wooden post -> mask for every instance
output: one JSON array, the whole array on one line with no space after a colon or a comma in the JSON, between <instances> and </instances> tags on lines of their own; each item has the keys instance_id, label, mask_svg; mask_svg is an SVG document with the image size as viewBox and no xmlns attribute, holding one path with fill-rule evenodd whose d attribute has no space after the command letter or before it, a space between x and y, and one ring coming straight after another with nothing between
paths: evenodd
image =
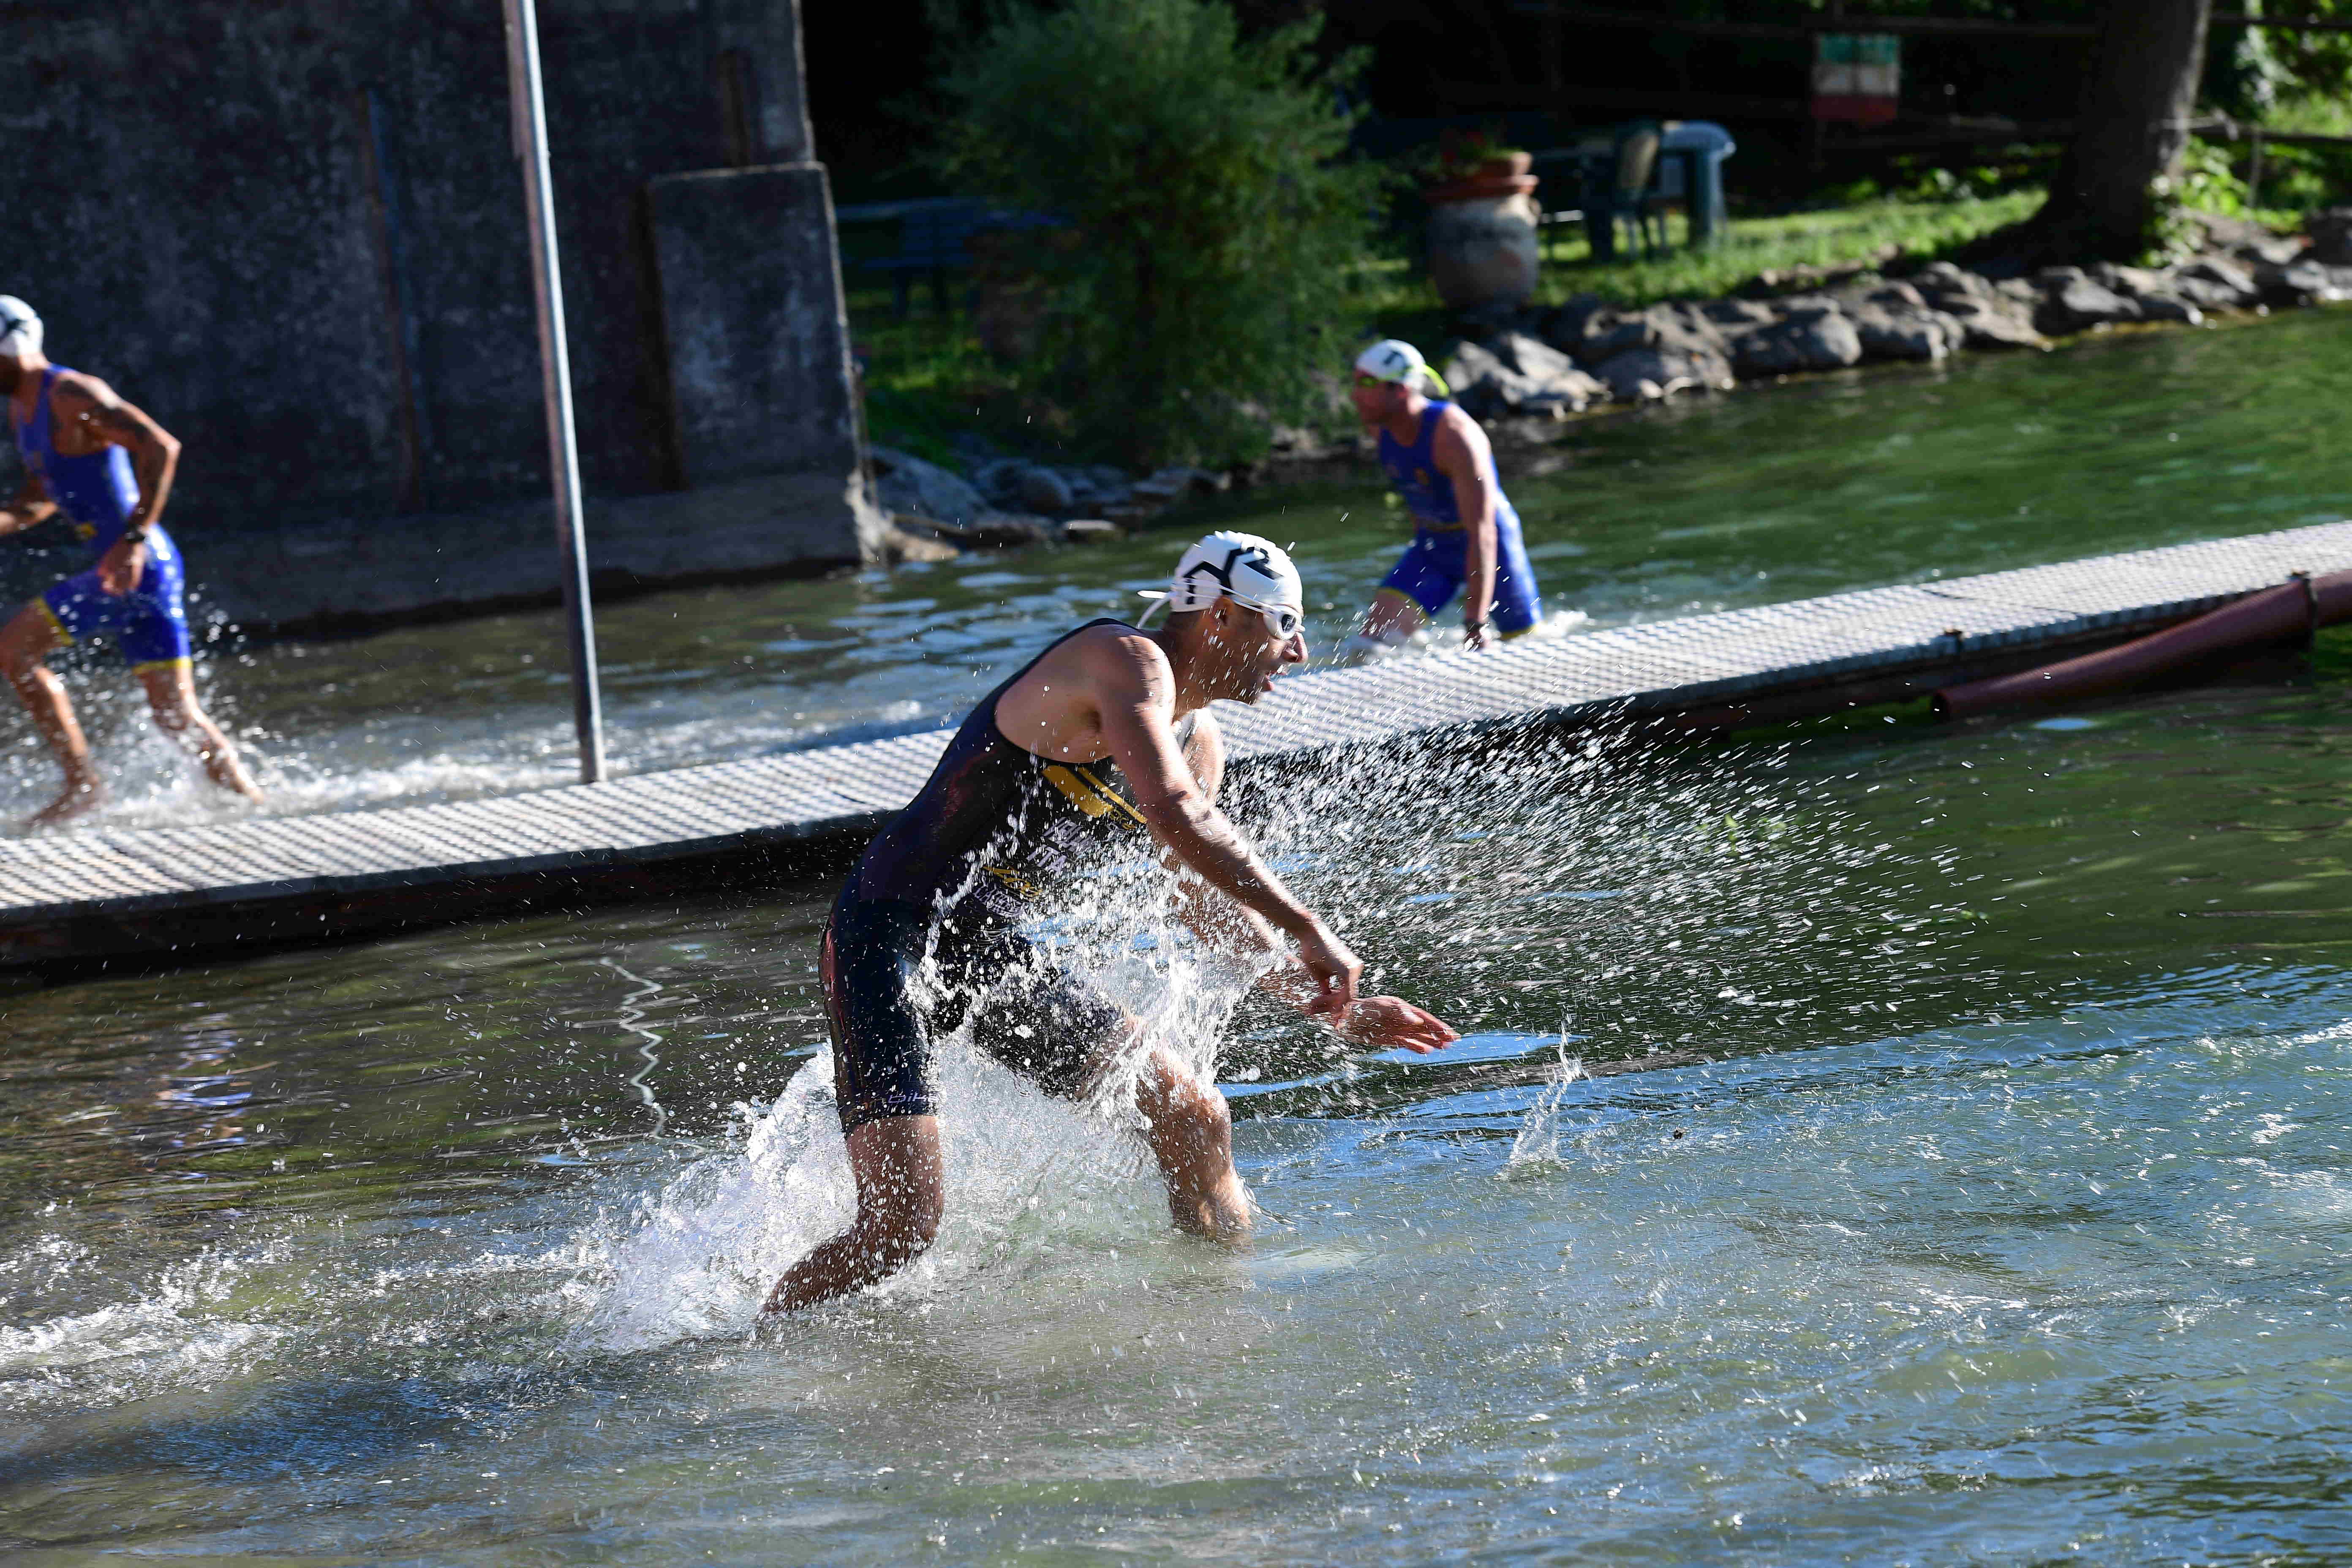
<instances>
[{"instance_id":1,"label":"wooden post","mask_svg":"<svg viewBox=\"0 0 2352 1568\"><path fill-rule=\"evenodd\" d=\"M604 773L599 683L586 563L578 466L533 0L504 0L516 155L523 170L528 226L541 359L561 579L569 635L571 679L582 784L599 783Z\"/></svg>"}]
</instances>

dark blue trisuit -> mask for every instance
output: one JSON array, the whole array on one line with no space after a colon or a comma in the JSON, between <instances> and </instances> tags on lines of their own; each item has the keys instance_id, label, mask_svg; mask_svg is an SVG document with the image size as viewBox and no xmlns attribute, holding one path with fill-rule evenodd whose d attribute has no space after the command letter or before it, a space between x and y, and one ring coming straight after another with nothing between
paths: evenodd
<instances>
[{"instance_id":1,"label":"dark blue trisuit","mask_svg":"<svg viewBox=\"0 0 2352 1568\"><path fill-rule=\"evenodd\" d=\"M822 948L821 971L835 1051L836 1094L845 1131L877 1120L936 1113L930 1061L934 1041L970 1022L977 1047L1055 1095L1083 1095L1132 1033L1128 1011L1061 966L1021 931L1051 894L1106 860L1150 849L1150 832L1111 758L1066 763L1041 758L1006 739L996 723L997 700L1036 660L991 691L963 721L917 798L871 842L835 900Z\"/></svg>"},{"instance_id":2,"label":"dark blue trisuit","mask_svg":"<svg viewBox=\"0 0 2352 1568\"><path fill-rule=\"evenodd\" d=\"M100 587L94 566L52 585L38 600L61 639L71 644L110 629L134 671L189 659L193 645L185 616L184 567L173 541L160 526L150 524L145 531L149 558L137 586L125 595L110 595ZM91 456L63 456L54 449L51 395L58 376L71 373L64 366L47 367L32 416L15 431L18 450L28 470L41 479L50 499L61 509L95 562L120 540L141 497L127 452L110 444Z\"/></svg>"},{"instance_id":3,"label":"dark blue trisuit","mask_svg":"<svg viewBox=\"0 0 2352 1568\"><path fill-rule=\"evenodd\" d=\"M1382 427L1376 441L1380 463L1416 521L1415 538L1380 586L1406 595L1432 619L1464 588L1467 576L1466 531L1451 479L1437 468L1432 450L1434 430L1449 403L1437 399L1423 408L1414 443L1401 445ZM1525 632L1540 620L1542 610L1534 574L1527 554L1518 515L1500 487L1490 456L1486 459L1486 479L1496 497L1496 557L1491 619L1507 636Z\"/></svg>"}]
</instances>

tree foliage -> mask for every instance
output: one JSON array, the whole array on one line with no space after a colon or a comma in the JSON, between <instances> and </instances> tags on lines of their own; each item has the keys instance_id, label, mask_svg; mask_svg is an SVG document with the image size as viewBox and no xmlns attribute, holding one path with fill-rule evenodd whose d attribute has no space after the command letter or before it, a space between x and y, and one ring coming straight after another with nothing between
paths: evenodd
<instances>
[{"instance_id":1,"label":"tree foliage","mask_svg":"<svg viewBox=\"0 0 2352 1568\"><path fill-rule=\"evenodd\" d=\"M943 148L960 184L1006 205L1066 220L1067 229L1033 234L1022 257L1045 291L1035 351L1056 401L1074 411L1080 432L1133 459L1230 459L1263 447L1265 414L1297 418L1314 395L1313 370L1336 357L1349 273L1370 243L1380 172L1344 156L1353 116L1339 107L1339 89L1361 61L1318 68L1310 23L1244 38L1229 6L1213 0L1070 0L1061 6L1025 4L1003 13L943 79Z\"/></svg>"}]
</instances>

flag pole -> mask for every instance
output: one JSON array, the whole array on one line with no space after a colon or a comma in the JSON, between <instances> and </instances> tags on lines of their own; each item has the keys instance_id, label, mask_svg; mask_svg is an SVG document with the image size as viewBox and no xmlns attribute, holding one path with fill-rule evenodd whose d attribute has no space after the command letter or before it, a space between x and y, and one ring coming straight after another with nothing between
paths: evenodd
<instances>
[{"instance_id":1,"label":"flag pole","mask_svg":"<svg viewBox=\"0 0 2352 1568\"><path fill-rule=\"evenodd\" d=\"M569 641L572 693L582 784L597 783L605 774L601 706L583 523L582 501L551 182L534 0L504 0L515 155L522 169L541 351L561 576Z\"/></svg>"}]
</instances>

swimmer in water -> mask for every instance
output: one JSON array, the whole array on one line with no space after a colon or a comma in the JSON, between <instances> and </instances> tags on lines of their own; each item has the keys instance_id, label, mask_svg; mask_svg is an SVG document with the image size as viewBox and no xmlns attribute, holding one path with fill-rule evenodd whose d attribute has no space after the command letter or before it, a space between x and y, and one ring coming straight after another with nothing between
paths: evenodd
<instances>
[{"instance_id":1,"label":"swimmer in water","mask_svg":"<svg viewBox=\"0 0 2352 1568\"><path fill-rule=\"evenodd\" d=\"M1415 521L1415 538L1376 592L1360 629L1347 646L1355 654L1376 654L1405 644L1420 626L1461 594L1465 647L1483 650L1493 628L1506 637L1520 636L1541 620L1541 601L1516 510L1500 488L1488 439L1477 422L1448 400L1444 384L1413 344L1388 339L1363 351L1355 363L1351 398L1366 430L1376 433L1379 461ZM1415 384L1425 378L1441 395L1433 401Z\"/></svg>"},{"instance_id":2,"label":"swimmer in water","mask_svg":"<svg viewBox=\"0 0 2352 1568\"><path fill-rule=\"evenodd\" d=\"M1091 868L1156 847L1180 875L1180 910L1205 942L1250 961L1278 961L1257 983L1359 1046L1433 1051L1459 1037L1436 1016L1394 996L1359 996L1357 955L1295 898L1216 806L1224 752L1211 701L1256 702L1286 667L1305 660L1300 579L1283 550L1254 535L1220 531L1185 550L1163 599L1172 615L1158 630L1100 618L1066 634L984 698L962 723L919 797L871 843L834 904L821 954L840 1112L856 1191L856 1222L791 1267L766 1299L767 1311L789 1311L858 1290L904 1268L933 1241L944 1202L940 1127L929 1068L933 1042L968 1023L980 1047L1054 1094L1079 1099L1100 1086L1141 1034L1142 1023L1030 942L1020 928ZM1250 1227L1249 1202L1231 1159L1231 1119L1223 1095L1163 1047L1148 1047L1133 1089L1179 1229L1232 1239Z\"/></svg>"},{"instance_id":3,"label":"swimmer in water","mask_svg":"<svg viewBox=\"0 0 2352 1568\"><path fill-rule=\"evenodd\" d=\"M64 789L32 819L36 825L52 825L88 811L103 800L102 784L63 685L43 660L54 649L110 631L146 692L154 721L166 735L194 750L215 785L257 801L261 796L226 738L198 704L194 687L181 555L158 521L171 488L181 444L100 379L46 360L41 321L21 300L0 294L0 389L27 477L16 498L0 511L0 536L34 527L62 510L90 554L90 567L57 584L0 626L0 667L65 771Z\"/></svg>"}]
</instances>

